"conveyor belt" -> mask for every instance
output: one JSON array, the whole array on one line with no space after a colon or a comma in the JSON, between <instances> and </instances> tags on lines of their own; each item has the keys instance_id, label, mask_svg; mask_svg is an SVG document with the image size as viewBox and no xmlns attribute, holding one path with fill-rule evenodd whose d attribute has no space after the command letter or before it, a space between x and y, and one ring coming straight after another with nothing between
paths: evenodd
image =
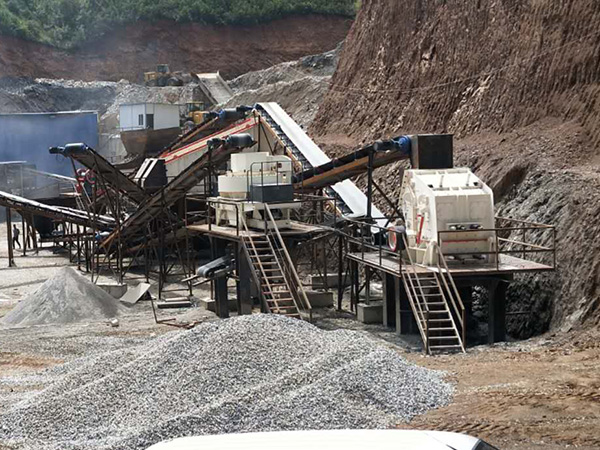
<instances>
[{"instance_id":1,"label":"conveyor belt","mask_svg":"<svg viewBox=\"0 0 600 450\"><path fill-rule=\"evenodd\" d=\"M127 196L137 203L140 203L149 197L147 193L133 181L90 147L84 144L69 144L64 147L54 147L50 149L50 153L57 154L61 154L66 157L69 157L95 172L105 180L115 190Z\"/></svg>"},{"instance_id":2,"label":"conveyor belt","mask_svg":"<svg viewBox=\"0 0 600 450\"><path fill-rule=\"evenodd\" d=\"M198 140L216 133L229 127L235 123L246 118L247 112L252 108L244 106L237 107L239 108L222 110L218 112L213 112L207 113L203 122L197 125L191 130L180 137L164 149L159 158L166 158L171 155L179 149L185 146L191 145Z\"/></svg>"},{"instance_id":3,"label":"conveyor belt","mask_svg":"<svg viewBox=\"0 0 600 450\"><path fill-rule=\"evenodd\" d=\"M161 154L166 154L175 150L187 144L203 137L214 133L228 125L227 123L223 123L219 118L217 113L212 114L207 114L202 123L198 124L186 133L180 136L173 142L166 147L164 149Z\"/></svg>"},{"instance_id":4,"label":"conveyor belt","mask_svg":"<svg viewBox=\"0 0 600 450\"><path fill-rule=\"evenodd\" d=\"M351 178L367 171L369 166L369 154L373 151L373 169L401 160L410 158L410 140L407 138L399 137L388 141L375 143L367 146L343 156L332 160L322 165L309 168L294 176L295 189L308 191L320 189ZM404 142L404 145L392 145L400 142ZM385 147L383 150L379 147Z\"/></svg>"},{"instance_id":5,"label":"conveyor belt","mask_svg":"<svg viewBox=\"0 0 600 450\"><path fill-rule=\"evenodd\" d=\"M86 212L70 208L61 207L48 205L15 195L0 191L0 205L13 209L21 213L26 213L49 218L58 221L71 223L92 228L97 224L101 229L114 228L115 222L113 218L106 216L97 216L97 220L91 220Z\"/></svg>"},{"instance_id":6,"label":"conveyor belt","mask_svg":"<svg viewBox=\"0 0 600 450\"><path fill-rule=\"evenodd\" d=\"M205 73L197 74L199 81L199 86L207 97L212 101L214 105L224 104L230 100L234 95L234 93L225 80L221 77L219 73Z\"/></svg>"},{"instance_id":7,"label":"conveyor belt","mask_svg":"<svg viewBox=\"0 0 600 450\"><path fill-rule=\"evenodd\" d=\"M289 149L296 160L301 163L305 170L320 166L328 163L332 160L315 144L295 121L276 103L260 103L255 106L256 110L272 130L276 133L278 137ZM351 181L347 179L324 189L327 195L337 198L343 214L354 217L365 217L367 212L367 196ZM373 205L371 215L377 218L377 226L386 227L387 221L382 212Z\"/></svg>"},{"instance_id":8,"label":"conveyor belt","mask_svg":"<svg viewBox=\"0 0 600 450\"><path fill-rule=\"evenodd\" d=\"M148 223L159 216L162 212L182 198L189 191L204 179L206 173L204 169L211 165L218 165L226 162L230 155L239 150L235 148L227 148L222 146L211 152L206 152L177 176L168 184L157 192L139 207L137 211L126 219L119 230L116 230L104 240L103 245L107 249L120 234L122 242L129 246L140 244L135 238L145 233L145 228Z\"/></svg>"},{"instance_id":9,"label":"conveyor belt","mask_svg":"<svg viewBox=\"0 0 600 450\"><path fill-rule=\"evenodd\" d=\"M173 178L185 170L189 165L194 163L199 158L207 152L209 139L224 138L230 135L247 132L256 126L259 121L254 116L232 125L221 131L180 148L171 152L162 154L161 157L165 162L167 169L167 174L169 178Z\"/></svg>"}]
</instances>

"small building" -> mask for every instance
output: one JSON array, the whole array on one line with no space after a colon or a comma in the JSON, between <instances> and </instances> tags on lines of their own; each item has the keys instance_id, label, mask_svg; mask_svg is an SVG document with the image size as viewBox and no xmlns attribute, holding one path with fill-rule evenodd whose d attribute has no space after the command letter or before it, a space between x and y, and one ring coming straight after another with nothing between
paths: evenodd
<instances>
[{"instance_id":1,"label":"small building","mask_svg":"<svg viewBox=\"0 0 600 450\"><path fill-rule=\"evenodd\" d=\"M176 139L181 132L180 123L180 106L176 104L146 103L139 103L135 104L124 104L120 106L120 123L121 139L128 154L135 156L150 157L156 155L166 146Z\"/></svg>"},{"instance_id":2,"label":"small building","mask_svg":"<svg viewBox=\"0 0 600 450\"><path fill-rule=\"evenodd\" d=\"M176 104L148 103L137 103L135 104L126 104L120 105L120 131L125 131L144 130L148 129L153 130L159 130L173 128L178 128L180 125L180 107Z\"/></svg>"}]
</instances>

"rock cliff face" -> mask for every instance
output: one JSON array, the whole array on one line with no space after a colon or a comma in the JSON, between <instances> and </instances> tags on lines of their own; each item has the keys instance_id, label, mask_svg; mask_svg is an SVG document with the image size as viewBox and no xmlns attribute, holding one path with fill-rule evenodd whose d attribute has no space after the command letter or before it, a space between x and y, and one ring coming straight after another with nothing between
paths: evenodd
<instances>
[{"instance_id":1,"label":"rock cliff face","mask_svg":"<svg viewBox=\"0 0 600 450\"><path fill-rule=\"evenodd\" d=\"M524 337L546 330L600 323L600 238L597 225L600 208L600 183L597 175L600 159L600 29L600 3L592 0L472 0L365 0L347 39L328 94L313 123L312 133L334 153L348 149L349 140L355 145L385 136L425 132L449 132L455 134L457 164L470 166L494 188L499 214L557 225L559 270L553 276L537 275L516 283L510 292L509 311L532 313L511 315L511 332ZM400 188L397 166L381 170L380 178L396 195Z\"/></svg>"},{"instance_id":2,"label":"rock cliff face","mask_svg":"<svg viewBox=\"0 0 600 450\"><path fill-rule=\"evenodd\" d=\"M579 119L584 125L595 145L600 138L598 94L600 43L598 25L600 18L600 3L593 0L557 0L519 1L477 0L466 2L459 0L366 0L347 40L331 94L323 107L315 129L323 133L339 127L359 138L402 130L451 131L462 137L482 130L509 131L548 116ZM332 111L338 111L333 121L330 117Z\"/></svg>"}]
</instances>

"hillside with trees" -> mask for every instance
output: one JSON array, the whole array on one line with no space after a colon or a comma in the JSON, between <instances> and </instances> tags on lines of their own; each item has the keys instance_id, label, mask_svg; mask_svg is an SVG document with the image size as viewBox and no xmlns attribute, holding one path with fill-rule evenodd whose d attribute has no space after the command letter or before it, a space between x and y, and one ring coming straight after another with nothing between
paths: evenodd
<instances>
[{"instance_id":1,"label":"hillside with trees","mask_svg":"<svg viewBox=\"0 0 600 450\"><path fill-rule=\"evenodd\" d=\"M103 35L115 27L141 21L149 22L163 20L169 20L183 23L190 22L214 25L250 25L294 15L321 14L352 17L358 5L357 0L161 0L0 0L0 33L63 48L73 48Z\"/></svg>"}]
</instances>

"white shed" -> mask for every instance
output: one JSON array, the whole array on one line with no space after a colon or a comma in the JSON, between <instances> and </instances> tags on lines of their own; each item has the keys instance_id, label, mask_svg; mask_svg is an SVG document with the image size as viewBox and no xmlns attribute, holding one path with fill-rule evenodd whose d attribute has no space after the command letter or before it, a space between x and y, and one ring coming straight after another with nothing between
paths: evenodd
<instances>
[{"instance_id":1,"label":"white shed","mask_svg":"<svg viewBox=\"0 0 600 450\"><path fill-rule=\"evenodd\" d=\"M120 127L121 131L127 131L148 129L157 130L180 127L180 109L179 105L171 104L147 103L139 103L137 104L126 104L120 105Z\"/></svg>"}]
</instances>

